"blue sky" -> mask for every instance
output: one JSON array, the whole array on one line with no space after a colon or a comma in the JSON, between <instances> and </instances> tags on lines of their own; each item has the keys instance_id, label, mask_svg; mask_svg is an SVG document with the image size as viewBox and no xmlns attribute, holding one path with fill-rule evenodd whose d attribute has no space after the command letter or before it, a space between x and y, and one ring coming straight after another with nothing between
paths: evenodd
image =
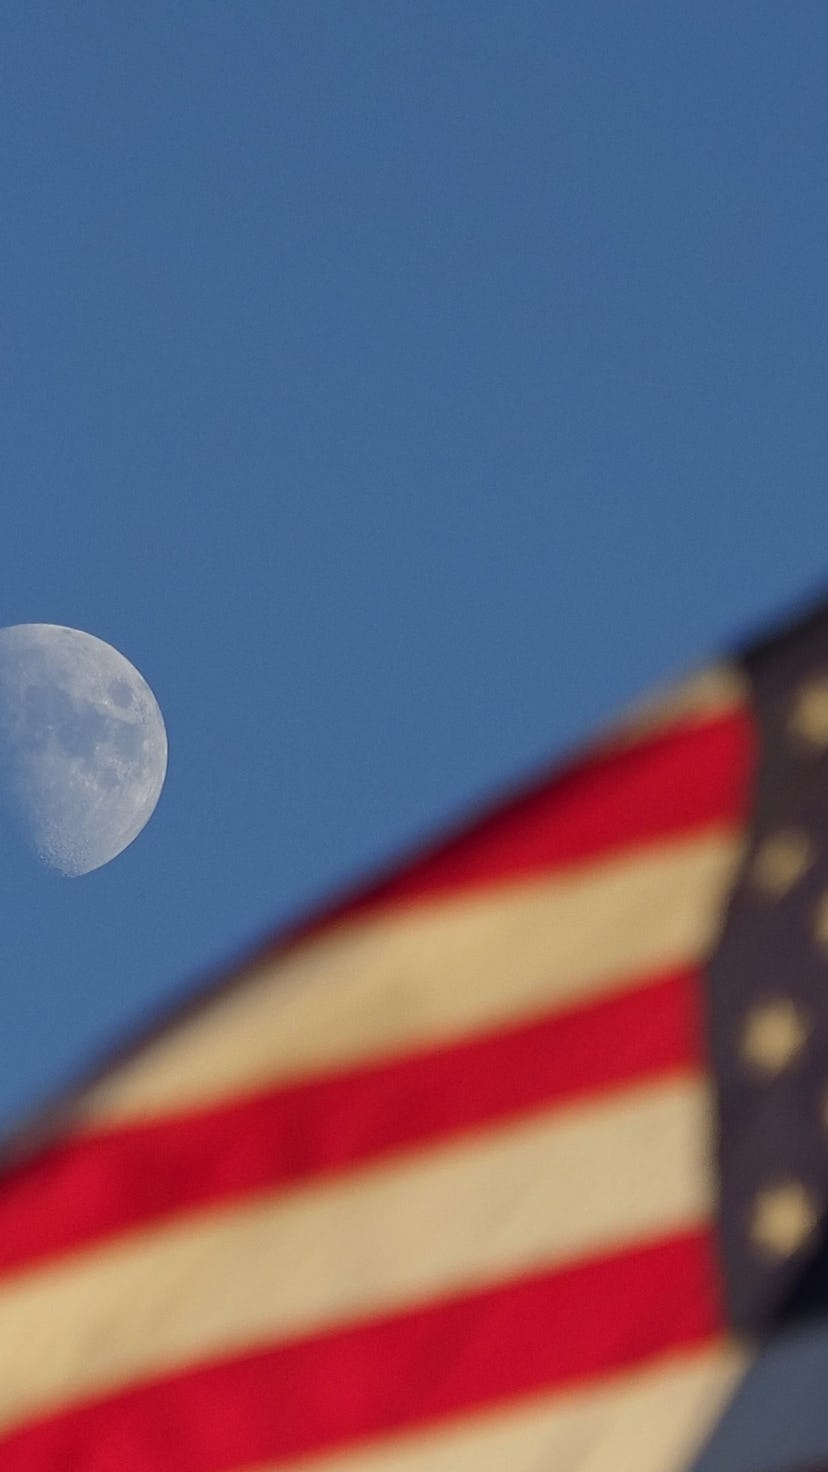
<instances>
[{"instance_id":1,"label":"blue sky","mask_svg":"<svg viewBox=\"0 0 828 1472\"><path fill-rule=\"evenodd\" d=\"M40 620L81 627L117 645L151 682L167 719L171 762L159 809L141 838L115 862L79 880L52 875L0 835L0 1129L5 1128L117 1039L279 924L410 847L569 746L640 690L764 624L824 584L828 567L828 12L824 4L483 0L293 0L7 3L0 14L0 625ZM762 1472L774 1462L770 1423L788 1426L791 1386L824 1382L825 1343L759 1376L712 1449L704 1472ZM825 1449L817 1393L796 1423L809 1456Z\"/></svg>"},{"instance_id":2,"label":"blue sky","mask_svg":"<svg viewBox=\"0 0 828 1472\"><path fill-rule=\"evenodd\" d=\"M828 12L822 4L417 3L395 0L40 5L8 2L0 18L0 377L2 480L0 625L38 620L80 626L117 645L148 678L166 715L171 753L166 789L146 833L114 863L79 880L60 879L0 839L1 1124L9 1123L134 1025L282 921L414 844L572 743L646 685L724 646L821 586L828 528Z\"/></svg>"}]
</instances>

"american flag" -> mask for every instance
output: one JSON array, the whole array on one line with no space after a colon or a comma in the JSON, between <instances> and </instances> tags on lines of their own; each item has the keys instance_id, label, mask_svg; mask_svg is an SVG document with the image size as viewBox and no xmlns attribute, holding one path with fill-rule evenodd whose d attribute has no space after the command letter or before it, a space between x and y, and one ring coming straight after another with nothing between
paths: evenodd
<instances>
[{"instance_id":1,"label":"american flag","mask_svg":"<svg viewBox=\"0 0 828 1472\"><path fill-rule=\"evenodd\" d=\"M804 802L828 749L828 614L784 640L709 668L639 709L581 755L439 846L272 944L155 1031L13 1143L0 1184L0 1465L4 1472L558 1472L678 1472L694 1455L801 1276L817 1237L821 1165L745 1151L802 1083L819 1028L802 995L780 987L794 966L781 915L803 915L801 894L820 865ZM756 975L742 992L730 982L750 906L757 917ZM807 907L815 966L828 970L828 917L816 889ZM770 710L772 758L803 802L777 814L764 737Z\"/></svg>"}]
</instances>

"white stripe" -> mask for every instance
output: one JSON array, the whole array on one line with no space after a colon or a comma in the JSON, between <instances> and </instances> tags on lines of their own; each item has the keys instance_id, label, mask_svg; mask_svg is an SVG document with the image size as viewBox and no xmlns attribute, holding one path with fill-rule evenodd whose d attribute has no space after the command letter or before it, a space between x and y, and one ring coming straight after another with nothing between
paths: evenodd
<instances>
[{"instance_id":1,"label":"white stripe","mask_svg":"<svg viewBox=\"0 0 828 1472\"><path fill-rule=\"evenodd\" d=\"M670 1358L655 1368L628 1374L579 1390L520 1400L518 1404L439 1424L425 1430L360 1444L358 1448L278 1463L278 1472L683 1472L744 1372L747 1356L730 1345L699 1354ZM244 1472L277 1472L276 1466L258 1467Z\"/></svg>"},{"instance_id":2,"label":"white stripe","mask_svg":"<svg viewBox=\"0 0 828 1472\"><path fill-rule=\"evenodd\" d=\"M623 712L618 722L611 725L605 739L598 741L598 749L638 742L673 727L685 727L722 717L745 708L750 698L750 685L736 665L722 664L705 667L691 674L681 681L655 690Z\"/></svg>"},{"instance_id":3,"label":"white stripe","mask_svg":"<svg viewBox=\"0 0 828 1472\"><path fill-rule=\"evenodd\" d=\"M733 833L708 832L690 839L643 847L557 875L342 922L266 963L195 1017L170 1030L83 1097L76 1113L95 1127L200 1106L273 1084L458 1039L627 988L631 980L663 968L692 963L710 950L719 927L720 909L742 848Z\"/></svg>"},{"instance_id":4,"label":"white stripe","mask_svg":"<svg viewBox=\"0 0 828 1472\"><path fill-rule=\"evenodd\" d=\"M701 1081L675 1080L631 1088L587 1105L552 1110L438 1147L412 1151L330 1181L179 1219L9 1278L0 1291L0 1425L15 1422L30 1413L210 1358L477 1289L695 1226L709 1218L712 1194L708 1157L709 1098Z\"/></svg>"}]
</instances>

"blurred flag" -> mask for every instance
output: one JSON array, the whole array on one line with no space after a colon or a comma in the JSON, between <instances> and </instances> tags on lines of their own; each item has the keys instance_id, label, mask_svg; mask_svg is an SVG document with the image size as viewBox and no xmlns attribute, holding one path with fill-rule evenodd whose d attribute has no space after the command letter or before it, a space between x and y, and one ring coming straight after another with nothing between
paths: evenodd
<instances>
[{"instance_id":1,"label":"blurred flag","mask_svg":"<svg viewBox=\"0 0 828 1472\"><path fill-rule=\"evenodd\" d=\"M0 1466L8 1472L679 1472L705 1437L760 1341L801 1302L828 1184L828 849L828 611L655 699L580 757L436 849L267 949L72 1097L13 1150L0 1183Z\"/></svg>"}]
</instances>

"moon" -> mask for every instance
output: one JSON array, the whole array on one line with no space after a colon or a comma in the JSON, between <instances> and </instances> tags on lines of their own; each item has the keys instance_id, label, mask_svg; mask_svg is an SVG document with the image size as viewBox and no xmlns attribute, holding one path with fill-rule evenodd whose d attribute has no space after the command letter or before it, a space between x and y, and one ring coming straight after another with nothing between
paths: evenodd
<instances>
[{"instance_id":1,"label":"moon","mask_svg":"<svg viewBox=\"0 0 828 1472\"><path fill-rule=\"evenodd\" d=\"M156 807L165 780L168 748L164 722L154 694L138 670L115 648L90 633L59 625L34 623L0 628L0 803L24 839L46 865L66 876L81 876L113 860L140 834Z\"/></svg>"}]
</instances>

